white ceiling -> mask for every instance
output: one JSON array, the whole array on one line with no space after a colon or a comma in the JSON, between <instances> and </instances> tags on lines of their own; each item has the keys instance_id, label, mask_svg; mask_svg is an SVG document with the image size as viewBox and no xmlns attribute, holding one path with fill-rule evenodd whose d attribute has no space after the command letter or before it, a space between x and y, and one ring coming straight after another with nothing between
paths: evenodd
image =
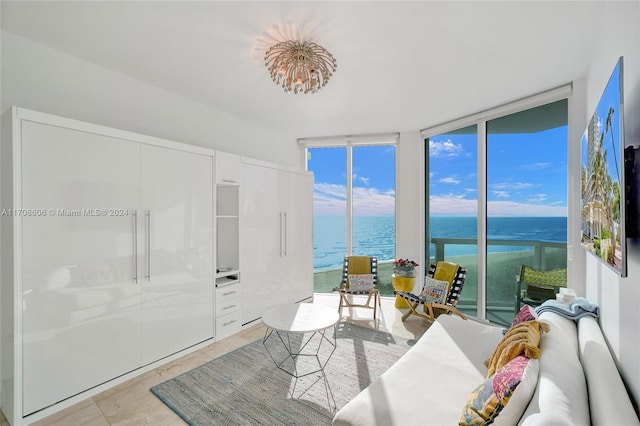
<instances>
[{"instance_id":1,"label":"white ceiling","mask_svg":"<svg viewBox=\"0 0 640 426\"><path fill-rule=\"evenodd\" d=\"M228 2L144 1L80 2L58 1L34 2L2 0L2 29L270 128L299 137L388 132L416 130L476 112L571 82L584 76L590 61L590 52L598 34L602 2L555 1L385 2ZM286 94L272 82L263 62L264 53L270 45L291 37L314 40L329 50L338 60L338 69L327 86L316 95Z\"/></svg>"}]
</instances>

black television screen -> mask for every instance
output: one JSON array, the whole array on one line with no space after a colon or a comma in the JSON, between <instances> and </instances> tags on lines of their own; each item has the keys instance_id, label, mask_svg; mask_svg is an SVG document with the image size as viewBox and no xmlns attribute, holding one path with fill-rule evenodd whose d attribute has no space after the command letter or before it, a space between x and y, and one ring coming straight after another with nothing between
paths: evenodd
<instances>
[{"instance_id":1,"label":"black television screen","mask_svg":"<svg viewBox=\"0 0 640 426\"><path fill-rule=\"evenodd\" d=\"M625 179L623 108L623 58L620 57L581 139L581 243L586 250L595 255L607 265L623 277L627 274L626 262L625 201L626 194Z\"/></svg>"}]
</instances>

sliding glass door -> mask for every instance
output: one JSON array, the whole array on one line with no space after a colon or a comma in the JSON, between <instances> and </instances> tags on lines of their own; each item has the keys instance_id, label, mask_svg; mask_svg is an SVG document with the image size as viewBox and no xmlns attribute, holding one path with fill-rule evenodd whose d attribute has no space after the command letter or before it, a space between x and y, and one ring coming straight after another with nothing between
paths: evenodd
<instances>
[{"instance_id":1,"label":"sliding glass door","mask_svg":"<svg viewBox=\"0 0 640 426\"><path fill-rule=\"evenodd\" d=\"M466 313L488 319L496 323L510 324L517 310L516 301L517 281L522 264L545 270L567 267L567 99L554 102L490 120L479 119L476 124L428 137L426 141L426 210L427 214L426 251L430 261L446 260L465 265L469 271L458 306Z\"/></svg>"},{"instance_id":2,"label":"sliding glass door","mask_svg":"<svg viewBox=\"0 0 640 426\"><path fill-rule=\"evenodd\" d=\"M464 265L468 270L458 306L465 313L473 316L477 315L478 280L477 253L478 248L477 217L478 206L477 197L477 126L473 125L429 138L426 159L428 174L426 187L428 191L427 204L428 218L426 226L427 241L426 250L429 263L444 260Z\"/></svg>"},{"instance_id":3,"label":"sliding glass door","mask_svg":"<svg viewBox=\"0 0 640 426\"><path fill-rule=\"evenodd\" d=\"M511 322L516 309L515 302L518 276L522 265L528 265L540 270L566 268L567 216L567 100L556 102L488 121L486 142L487 152L487 189L486 308L487 319L498 323L507 324Z\"/></svg>"}]
</instances>

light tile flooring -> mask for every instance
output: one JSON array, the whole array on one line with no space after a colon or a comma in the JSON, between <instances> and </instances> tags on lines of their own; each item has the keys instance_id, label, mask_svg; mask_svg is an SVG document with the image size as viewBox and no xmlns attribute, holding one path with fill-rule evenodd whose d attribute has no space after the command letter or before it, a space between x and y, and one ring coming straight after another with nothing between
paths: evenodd
<instances>
[{"instance_id":1,"label":"light tile flooring","mask_svg":"<svg viewBox=\"0 0 640 426\"><path fill-rule=\"evenodd\" d=\"M265 328L261 323L243 331L157 368L85 400L35 423L39 426L61 426L150 425L158 426L167 425L184 425L183 421L154 395L149 391L150 387L205 363L210 360L240 347L264 336ZM363 326L371 327L390 332L395 335L417 340L426 330L431 323L415 316L411 316L404 322L400 321L403 311L394 307L395 298L385 298L381 299L383 312L378 312L378 319L373 321L373 310L359 308L343 309L343 319ZM338 294L315 294L314 303L338 308ZM9 425L7 420L1 415L1 426Z\"/></svg>"}]
</instances>

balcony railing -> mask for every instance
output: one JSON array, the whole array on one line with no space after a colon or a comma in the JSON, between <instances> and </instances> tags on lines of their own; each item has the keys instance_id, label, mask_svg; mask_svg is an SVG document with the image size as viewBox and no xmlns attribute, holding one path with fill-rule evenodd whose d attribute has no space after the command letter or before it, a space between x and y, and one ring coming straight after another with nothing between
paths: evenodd
<instances>
[{"instance_id":1,"label":"balcony railing","mask_svg":"<svg viewBox=\"0 0 640 426\"><path fill-rule=\"evenodd\" d=\"M547 266L547 257L545 254L547 248L563 249L565 252L564 265L566 268L566 243L560 242L545 241L525 240L517 240L487 239L487 247L501 246L516 247L520 247L524 248L529 247L533 248L532 264L528 265L538 269L549 269ZM431 243L435 245L434 261L440 261L445 260L445 245L462 245L477 246L477 239L471 238L432 238Z\"/></svg>"},{"instance_id":2,"label":"balcony railing","mask_svg":"<svg viewBox=\"0 0 640 426\"><path fill-rule=\"evenodd\" d=\"M510 323L515 313L515 303L516 281L521 265L525 264L543 270L566 267L567 251L567 243L547 241L490 239L486 241L489 251L487 258L487 317L492 321L505 324ZM477 316L477 285L478 281L477 264L477 253L470 248L470 253L465 255L447 255L447 246L462 246L477 247L477 239L469 238L432 238L431 243L436 247L429 261L449 260L464 265L467 269L467 276L458 307L470 315ZM331 292L333 287L339 285L341 274L341 268L314 272L315 292ZM393 296L393 288L391 284L391 276L393 272L393 260L379 261L379 288L383 296ZM426 265L421 265L423 274L427 269Z\"/></svg>"}]
</instances>

